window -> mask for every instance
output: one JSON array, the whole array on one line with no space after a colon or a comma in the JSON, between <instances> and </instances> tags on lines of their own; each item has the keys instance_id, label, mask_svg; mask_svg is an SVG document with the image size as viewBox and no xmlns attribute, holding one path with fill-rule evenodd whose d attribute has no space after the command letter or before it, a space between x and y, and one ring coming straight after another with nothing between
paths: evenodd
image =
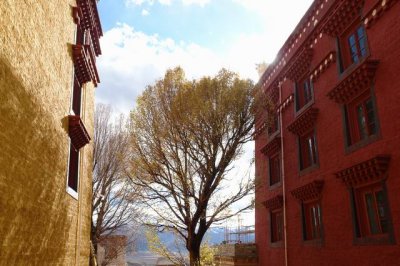
<instances>
[{"instance_id":1,"label":"window","mask_svg":"<svg viewBox=\"0 0 400 266\"><path fill-rule=\"evenodd\" d=\"M358 237L364 237L382 235L388 233L389 220L387 211L386 196L383 189L381 183L379 183L374 185L362 188L355 189L355 201L358 223Z\"/></svg>"},{"instance_id":2,"label":"window","mask_svg":"<svg viewBox=\"0 0 400 266\"><path fill-rule=\"evenodd\" d=\"M270 212L271 222L271 241L272 243L279 242L283 240L283 216L282 209L278 209L280 210L274 210Z\"/></svg>"},{"instance_id":3,"label":"window","mask_svg":"<svg viewBox=\"0 0 400 266\"><path fill-rule=\"evenodd\" d=\"M75 115L80 115L81 109L81 93L82 89L77 77L74 74L74 83L73 90L72 105L72 109Z\"/></svg>"},{"instance_id":4,"label":"window","mask_svg":"<svg viewBox=\"0 0 400 266\"><path fill-rule=\"evenodd\" d=\"M274 155L269 158L269 170L270 184L271 186L280 182L280 174L281 176L280 167L280 158L279 153Z\"/></svg>"},{"instance_id":5,"label":"window","mask_svg":"<svg viewBox=\"0 0 400 266\"><path fill-rule=\"evenodd\" d=\"M341 37L342 59L342 64L344 69L353 64L356 64L360 62L362 58L366 57L368 52L367 47L367 39L366 32L363 26L358 25L350 27Z\"/></svg>"},{"instance_id":6,"label":"window","mask_svg":"<svg viewBox=\"0 0 400 266\"><path fill-rule=\"evenodd\" d=\"M377 134L377 126L375 106L372 98L369 92L362 95L346 106L347 124L348 131L347 134L348 142L348 146L358 142L366 139Z\"/></svg>"},{"instance_id":7,"label":"window","mask_svg":"<svg viewBox=\"0 0 400 266\"><path fill-rule=\"evenodd\" d=\"M310 79L307 77L296 83L296 111L298 111L304 107L305 105L311 101L313 96L312 87Z\"/></svg>"},{"instance_id":8,"label":"window","mask_svg":"<svg viewBox=\"0 0 400 266\"><path fill-rule=\"evenodd\" d=\"M79 170L79 160L80 156L79 151L70 141L69 154L68 177L68 181L67 183L68 187L67 191L71 192L76 198L78 190ZM76 73L74 73L73 81L73 85L71 106L72 110L75 115L81 115L81 110L82 86L77 77ZM84 40L85 33L81 30L79 26L77 27L76 42L81 44Z\"/></svg>"},{"instance_id":9,"label":"window","mask_svg":"<svg viewBox=\"0 0 400 266\"><path fill-rule=\"evenodd\" d=\"M322 237L322 223L321 212L320 203L318 202L313 202L309 203L303 203L303 213L304 235L304 240L308 240L321 239Z\"/></svg>"},{"instance_id":10,"label":"window","mask_svg":"<svg viewBox=\"0 0 400 266\"><path fill-rule=\"evenodd\" d=\"M300 170L303 170L317 164L317 151L315 134L314 130L312 131L299 137L299 143L300 165Z\"/></svg>"},{"instance_id":11,"label":"window","mask_svg":"<svg viewBox=\"0 0 400 266\"><path fill-rule=\"evenodd\" d=\"M279 118L278 114L275 113L272 122L271 120L271 124L268 128L268 135L272 135L279 130Z\"/></svg>"},{"instance_id":12,"label":"window","mask_svg":"<svg viewBox=\"0 0 400 266\"><path fill-rule=\"evenodd\" d=\"M72 189L75 192L77 192L78 186L79 165L79 150L76 150L73 146L71 142L70 145L70 149L68 175L68 187Z\"/></svg>"}]
</instances>

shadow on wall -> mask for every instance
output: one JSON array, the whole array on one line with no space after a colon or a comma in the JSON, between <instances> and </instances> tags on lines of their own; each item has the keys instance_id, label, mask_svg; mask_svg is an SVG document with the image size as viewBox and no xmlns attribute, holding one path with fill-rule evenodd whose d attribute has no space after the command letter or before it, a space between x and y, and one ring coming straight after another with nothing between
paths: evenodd
<instances>
[{"instance_id":1,"label":"shadow on wall","mask_svg":"<svg viewBox=\"0 0 400 266\"><path fill-rule=\"evenodd\" d=\"M55 123L40 104L39 91L44 88L39 84L30 91L36 91L35 96L29 94L27 90L13 71L8 62L0 57L0 200L0 265L43 265L64 264L67 251L68 234L71 227L72 219L67 217L68 212L67 199L65 195L65 173L67 148L62 145L65 132L60 125L60 121Z\"/></svg>"}]
</instances>

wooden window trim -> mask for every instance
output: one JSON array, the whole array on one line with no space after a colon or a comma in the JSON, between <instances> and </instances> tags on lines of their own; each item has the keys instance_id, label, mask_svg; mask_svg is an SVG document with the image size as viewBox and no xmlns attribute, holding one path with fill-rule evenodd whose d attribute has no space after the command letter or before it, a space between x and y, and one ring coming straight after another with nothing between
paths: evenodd
<instances>
[{"instance_id":1,"label":"wooden window trim","mask_svg":"<svg viewBox=\"0 0 400 266\"><path fill-rule=\"evenodd\" d=\"M366 58L370 55L368 42L367 31L363 24L358 21L360 20L356 20L338 37L340 49L339 48L340 54L340 72L346 72L354 66L359 64ZM353 62L353 60L351 57L351 49L349 43L349 37L354 36L356 40L355 44L357 48L358 60L357 62ZM363 56L361 53L360 43L358 37L358 31L361 27L363 29L364 37L365 53Z\"/></svg>"},{"instance_id":2,"label":"wooden window trim","mask_svg":"<svg viewBox=\"0 0 400 266\"><path fill-rule=\"evenodd\" d=\"M299 157L299 164L300 172L302 172L308 169L315 168L313 167L318 166L318 151L315 130L312 130L298 137ZM312 150L309 150L304 147L309 147L308 143L311 138ZM306 154L311 155L310 161L306 165L304 160L308 157L310 157Z\"/></svg>"},{"instance_id":3,"label":"wooden window trim","mask_svg":"<svg viewBox=\"0 0 400 266\"><path fill-rule=\"evenodd\" d=\"M354 228L354 245L392 245L396 243L394 236L392 220L389 203L388 201L386 185L385 180L381 180L383 181L373 183L369 183L362 186L354 187L350 188L351 205ZM369 219L367 216L365 203L361 196L365 195L365 191L378 191L376 190L382 191L384 200L384 210L386 214L387 222L387 232L378 234L371 234L370 230Z\"/></svg>"},{"instance_id":4,"label":"wooden window trim","mask_svg":"<svg viewBox=\"0 0 400 266\"><path fill-rule=\"evenodd\" d=\"M302 203L303 211L303 219L304 229L303 240L306 241L312 241L317 242L318 240L321 241L323 237L323 226L321 208L321 204L319 200L315 200L313 201L304 202ZM319 216L319 220L318 222L317 220L315 225L312 220L316 217L312 217L311 208L316 207L318 210ZM314 232L317 235L313 236Z\"/></svg>"},{"instance_id":5,"label":"wooden window trim","mask_svg":"<svg viewBox=\"0 0 400 266\"><path fill-rule=\"evenodd\" d=\"M275 187L280 185L281 183L281 163L280 154L279 152L269 157L268 161L269 175L269 186L271 187ZM277 171L277 173L274 172Z\"/></svg>"},{"instance_id":6,"label":"wooden window trim","mask_svg":"<svg viewBox=\"0 0 400 266\"><path fill-rule=\"evenodd\" d=\"M273 246L278 246L282 244L283 242L284 232L283 217L283 213L282 209L275 209L270 211L270 244ZM278 233L279 231L279 227L281 227L280 234ZM281 220L279 222L278 218L279 219Z\"/></svg>"},{"instance_id":7,"label":"wooden window trim","mask_svg":"<svg viewBox=\"0 0 400 266\"><path fill-rule=\"evenodd\" d=\"M299 115L310 106L314 103L314 88L312 80L310 78L308 72L305 76L295 83L295 115L297 116ZM305 98L303 86L306 82L308 86L310 91L310 94L307 101Z\"/></svg>"},{"instance_id":8,"label":"wooden window trim","mask_svg":"<svg viewBox=\"0 0 400 266\"><path fill-rule=\"evenodd\" d=\"M351 153L376 141L381 138L380 131L380 126L378 112L374 93L372 88L366 91L365 91L358 96L347 104L342 105L343 120L343 124L345 140L344 146L346 155L347 154ZM370 99L372 103L374 124L375 124L375 134L369 134L364 138L360 139L359 134L358 121L356 121L356 111L355 109L358 104L367 101L365 100Z\"/></svg>"}]
</instances>

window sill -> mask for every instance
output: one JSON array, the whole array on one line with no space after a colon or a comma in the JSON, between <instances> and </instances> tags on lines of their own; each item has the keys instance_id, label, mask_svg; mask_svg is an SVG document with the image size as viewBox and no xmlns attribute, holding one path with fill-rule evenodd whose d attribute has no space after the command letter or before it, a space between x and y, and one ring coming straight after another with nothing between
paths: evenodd
<instances>
[{"instance_id":1,"label":"window sill","mask_svg":"<svg viewBox=\"0 0 400 266\"><path fill-rule=\"evenodd\" d=\"M270 242L270 247L273 248L281 248L285 245L283 245L283 240L275 242Z\"/></svg>"},{"instance_id":2,"label":"window sill","mask_svg":"<svg viewBox=\"0 0 400 266\"><path fill-rule=\"evenodd\" d=\"M310 107L314 104L314 97L312 97L312 99L306 104L298 110L295 109L295 118L296 118L302 114L304 112Z\"/></svg>"},{"instance_id":3,"label":"window sill","mask_svg":"<svg viewBox=\"0 0 400 266\"><path fill-rule=\"evenodd\" d=\"M66 192L73 198L76 200L80 200L79 199L78 193L71 188L67 186Z\"/></svg>"},{"instance_id":4,"label":"window sill","mask_svg":"<svg viewBox=\"0 0 400 266\"><path fill-rule=\"evenodd\" d=\"M317 239L303 240L303 245L305 246L309 246L322 247L324 243L323 238L319 238Z\"/></svg>"},{"instance_id":5,"label":"window sill","mask_svg":"<svg viewBox=\"0 0 400 266\"><path fill-rule=\"evenodd\" d=\"M356 151L380 139L381 137L379 133L378 133L367 138L345 147L345 153L346 155Z\"/></svg>"},{"instance_id":6,"label":"window sill","mask_svg":"<svg viewBox=\"0 0 400 266\"><path fill-rule=\"evenodd\" d=\"M314 164L306 168L299 171L299 175L302 176L312 172L317 169L319 169L319 163L315 163L317 164Z\"/></svg>"},{"instance_id":7,"label":"window sill","mask_svg":"<svg viewBox=\"0 0 400 266\"><path fill-rule=\"evenodd\" d=\"M281 187L282 183L280 180L279 182L275 183L271 185L270 183L269 185L269 189L270 191L275 189Z\"/></svg>"},{"instance_id":8,"label":"window sill","mask_svg":"<svg viewBox=\"0 0 400 266\"><path fill-rule=\"evenodd\" d=\"M271 133L268 132L268 142L269 142L274 139L274 138L280 134L280 129L277 129L277 130Z\"/></svg>"},{"instance_id":9,"label":"window sill","mask_svg":"<svg viewBox=\"0 0 400 266\"><path fill-rule=\"evenodd\" d=\"M366 55L357 62L353 63L349 65L345 68L341 69L341 72L339 74L339 80L343 79L347 76L351 74L355 69L366 61L370 56L369 50Z\"/></svg>"},{"instance_id":10,"label":"window sill","mask_svg":"<svg viewBox=\"0 0 400 266\"><path fill-rule=\"evenodd\" d=\"M393 237L388 234L384 234L386 235L374 236L369 236L357 238L354 239L353 244L356 245L360 246L379 245L394 245L396 244Z\"/></svg>"}]
</instances>

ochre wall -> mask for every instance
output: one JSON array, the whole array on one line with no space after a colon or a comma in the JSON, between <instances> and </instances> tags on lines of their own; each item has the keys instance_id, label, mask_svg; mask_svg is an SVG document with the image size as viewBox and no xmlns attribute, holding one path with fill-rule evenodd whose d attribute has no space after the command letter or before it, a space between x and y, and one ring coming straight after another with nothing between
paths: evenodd
<instances>
[{"instance_id":1,"label":"ochre wall","mask_svg":"<svg viewBox=\"0 0 400 266\"><path fill-rule=\"evenodd\" d=\"M92 143L81 149L79 201L71 197L66 191L67 168L69 144L67 116L70 112L73 66L70 44L74 42L75 30L72 15L72 6L77 4L74 0L54 0L50 1L26 0L1 0L0 5L0 170L0 265L89 265L91 191ZM83 111L82 118L89 133L92 137L93 127L94 91L92 84L87 84L83 90Z\"/></svg>"}]
</instances>

